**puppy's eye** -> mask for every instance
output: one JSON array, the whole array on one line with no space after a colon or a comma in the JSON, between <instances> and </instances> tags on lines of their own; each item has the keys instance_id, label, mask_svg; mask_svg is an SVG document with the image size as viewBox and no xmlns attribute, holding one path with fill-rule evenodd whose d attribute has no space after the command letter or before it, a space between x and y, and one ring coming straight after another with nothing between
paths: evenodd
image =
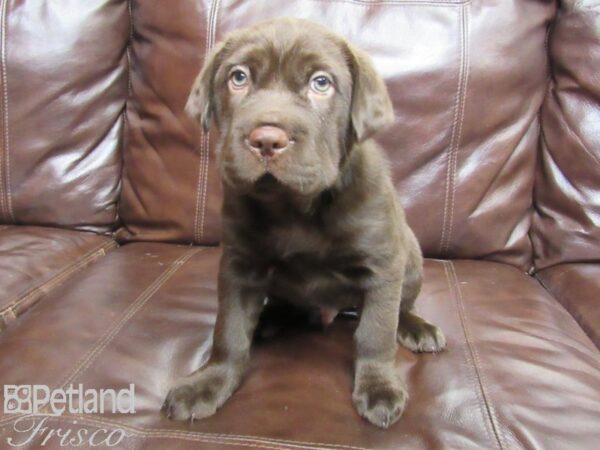
<instances>
[{"instance_id":1,"label":"puppy's eye","mask_svg":"<svg viewBox=\"0 0 600 450\"><path fill-rule=\"evenodd\" d=\"M330 78L323 74L318 73L311 79L310 86L313 91L319 94L325 94L329 92L333 88L333 84Z\"/></svg>"},{"instance_id":2,"label":"puppy's eye","mask_svg":"<svg viewBox=\"0 0 600 450\"><path fill-rule=\"evenodd\" d=\"M242 68L238 67L233 69L230 73L229 77L230 85L233 89L241 89L245 87L249 84L249 75L247 71Z\"/></svg>"},{"instance_id":3,"label":"puppy's eye","mask_svg":"<svg viewBox=\"0 0 600 450\"><path fill-rule=\"evenodd\" d=\"M232 82L237 86L242 86L247 83L247 75L243 72L241 70L237 70L232 73L231 78Z\"/></svg>"}]
</instances>

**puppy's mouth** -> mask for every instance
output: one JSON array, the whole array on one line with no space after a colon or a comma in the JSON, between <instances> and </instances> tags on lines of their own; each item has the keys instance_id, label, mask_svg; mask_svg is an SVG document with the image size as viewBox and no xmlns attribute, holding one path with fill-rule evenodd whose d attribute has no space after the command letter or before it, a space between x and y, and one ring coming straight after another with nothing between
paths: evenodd
<instances>
[{"instance_id":1,"label":"puppy's mouth","mask_svg":"<svg viewBox=\"0 0 600 450\"><path fill-rule=\"evenodd\" d=\"M252 184L249 193L256 198L267 202L286 194L290 192L289 187L277 178L271 173L264 173Z\"/></svg>"},{"instance_id":2,"label":"puppy's mouth","mask_svg":"<svg viewBox=\"0 0 600 450\"><path fill-rule=\"evenodd\" d=\"M282 185L278 179L274 175L270 173L265 173L264 175L260 176L254 184L254 187L257 192L270 192L277 188L281 187Z\"/></svg>"}]
</instances>

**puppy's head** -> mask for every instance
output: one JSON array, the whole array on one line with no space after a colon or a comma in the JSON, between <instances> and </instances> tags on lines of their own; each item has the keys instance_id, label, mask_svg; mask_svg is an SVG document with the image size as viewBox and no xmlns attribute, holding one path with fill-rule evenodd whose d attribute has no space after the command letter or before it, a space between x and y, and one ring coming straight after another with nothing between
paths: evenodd
<instances>
[{"instance_id":1,"label":"puppy's head","mask_svg":"<svg viewBox=\"0 0 600 450\"><path fill-rule=\"evenodd\" d=\"M186 111L198 120L206 131L214 119L219 129L218 162L222 178L228 186L241 191L284 188L304 196L314 196L333 185L338 177L341 163L351 146L366 139L393 120L393 110L385 85L374 69L368 57L340 37L311 22L297 19L276 19L230 34L210 55L195 82L186 106Z\"/></svg>"}]
</instances>

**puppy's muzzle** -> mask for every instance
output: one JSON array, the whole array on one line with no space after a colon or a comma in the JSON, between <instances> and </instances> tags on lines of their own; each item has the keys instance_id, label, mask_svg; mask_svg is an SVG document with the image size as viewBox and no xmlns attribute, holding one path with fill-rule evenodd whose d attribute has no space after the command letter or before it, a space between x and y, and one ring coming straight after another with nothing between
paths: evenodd
<instances>
[{"instance_id":1,"label":"puppy's muzzle","mask_svg":"<svg viewBox=\"0 0 600 450\"><path fill-rule=\"evenodd\" d=\"M287 133L280 127L269 125L263 125L252 130L248 136L247 143L251 152L261 159L273 159L281 155L289 146L291 142Z\"/></svg>"}]
</instances>

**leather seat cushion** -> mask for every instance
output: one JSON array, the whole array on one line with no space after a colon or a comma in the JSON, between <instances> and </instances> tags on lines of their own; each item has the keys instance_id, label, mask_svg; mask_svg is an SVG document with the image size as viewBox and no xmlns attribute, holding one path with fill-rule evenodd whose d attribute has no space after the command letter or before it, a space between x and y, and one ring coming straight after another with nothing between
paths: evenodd
<instances>
[{"instance_id":1,"label":"leather seat cushion","mask_svg":"<svg viewBox=\"0 0 600 450\"><path fill-rule=\"evenodd\" d=\"M107 237L89 233L61 229L27 226L0 226L0 331L48 293L89 264L105 254L109 250L117 246L115 241Z\"/></svg>"},{"instance_id":2,"label":"leather seat cushion","mask_svg":"<svg viewBox=\"0 0 600 450\"><path fill-rule=\"evenodd\" d=\"M60 287L0 337L0 378L7 384L45 384L53 388L82 383L85 388L123 388L135 383L136 415L99 414L48 418L48 427L123 429L128 435L120 445L130 448L248 448L283 449L342 448L348 449L509 448L594 448L600 438L600 353L572 317L537 281L512 266L492 262L427 260L425 271L426 281L418 306L422 314L442 327L448 339L448 349L439 355L415 355L402 348L398 349L398 371L405 377L411 396L405 415L387 431L379 430L359 418L350 402L354 320L337 320L327 332L297 332L274 338L255 347L248 373L236 394L212 417L192 424L169 421L158 413L171 382L198 367L207 354L217 308L215 280L220 249L153 243L132 243L111 252L90 269ZM0 419L1 435L23 440L23 436L13 430L15 415L6 414ZM45 443L47 448L59 447L59 440L52 438ZM30 441L29 446L41 445L42 435Z\"/></svg>"}]
</instances>

